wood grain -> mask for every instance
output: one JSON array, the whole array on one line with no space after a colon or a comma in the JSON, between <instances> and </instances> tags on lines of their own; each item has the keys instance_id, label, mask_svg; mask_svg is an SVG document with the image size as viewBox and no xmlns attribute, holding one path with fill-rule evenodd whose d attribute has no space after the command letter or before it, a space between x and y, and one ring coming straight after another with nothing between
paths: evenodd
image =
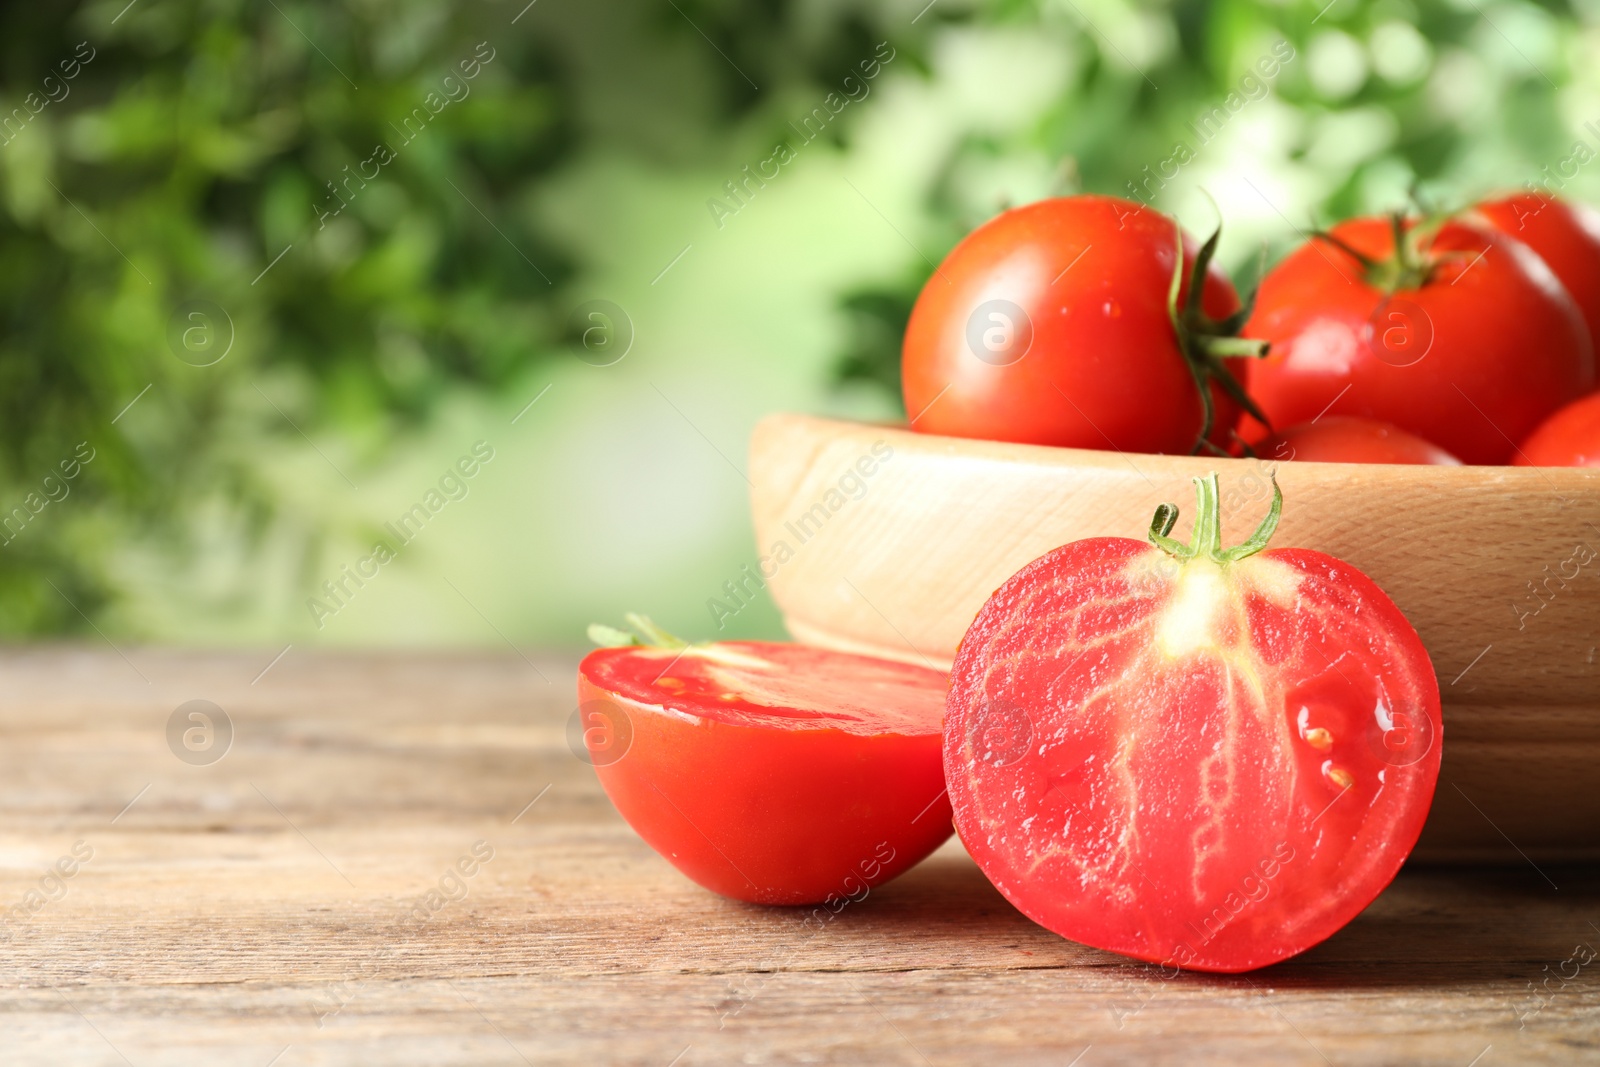
<instances>
[{"instance_id":1,"label":"wood grain","mask_svg":"<svg viewBox=\"0 0 1600 1067\"><path fill-rule=\"evenodd\" d=\"M971 1064L1442 1064L1573 1063L1600 1055L1600 959L1551 991L1537 1014L1527 986L1555 973L1579 943L1600 947L1600 870L1517 861L1514 867L1412 869L1346 930L1299 959L1245 977L1160 976L1156 970L1073 944L1037 928L1004 903L955 843L812 934L795 912L726 902L688 884L623 826L566 740L575 658L471 654L313 655L296 648L252 685L274 651L253 655L55 648L0 653L0 908L15 908L77 841L92 851L55 898L11 924L0 960L0 1059L7 1064L161 1065L456 1064ZM232 749L208 767L179 762L164 733L173 708L196 697L217 702L236 727ZM477 841L494 851L464 883L466 896L419 916L415 905Z\"/></svg>"},{"instance_id":2,"label":"wood grain","mask_svg":"<svg viewBox=\"0 0 1600 1067\"><path fill-rule=\"evenodd\" d=\"M1349 561L1373 578L1409 617L1430 652L1443 691L1446 741L1439 799L1419 847L1422 856L1477 862L1504 855L1508 835L1535 859L1600 859L1600 791L1591 788L1600 755L1600 469L1397 467L1292 462L1275 465L1286 508L1273 545L1313 547ZM1220 475L1225 542L1244 541L1269 506L1268 465L1259 461L1058 449L921 435L900 428L777 414L762 421L751 440L750 472L757 543L768 561L764 580L799 640L946 667L974 615L993 591L1024 564L1061 544L1090 536L1144 537L1156 504L1175 501L1182 510L1177 531L1185 536L1193 509L1192 477L1214 470Z\"/></svg>"}]
</instances>

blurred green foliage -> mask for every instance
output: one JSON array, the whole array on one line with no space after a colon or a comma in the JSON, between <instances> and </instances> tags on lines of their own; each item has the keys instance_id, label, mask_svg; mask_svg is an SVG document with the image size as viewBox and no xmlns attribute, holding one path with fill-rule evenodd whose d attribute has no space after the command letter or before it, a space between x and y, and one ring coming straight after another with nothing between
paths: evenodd
<instances>
[{"instance_id":1,"label":"blurred green foliage","mask_svg":"<svg viewBox=\"0 0 1600 1067\"><path fill-rule=\"evenodd\" d=\"M98 451L72 489L78 502L39 514L0 555L0 630L74 629L117 589L103 567L105 542L140 527L156 527L182 552L190 504L221 488L257 533L273 511L272 493L254 477L247 445L332 424L384 433L426 416L445 384L462 380L493 387L534 356L549 334L549 291L571 270L569 257L517 218L517 193L557 163L575 138L557 63L536 45L504 38L473 81L455 68L489 32L482 19L432 4L337 6L183 0L122 10L118 4L8 6L0 19L8 125L0 155L5 211L0 217L0 448L8 508L80 440ZM318 220L332 189L382 140L401 147L377 181L348 183L349 209ZM451 74L468 89L407 145L395 127ZM137 436L117 432L111 421L134 398L161 418L142 420ZM173 317L185 300L211 300L224 313ZM69 81L62 60L89 57Z\"/></svg>"},{"instance_id":2,"label":"blurred green foliage","mask_svg":"<svg viewBox=\"0 0 1600 1067\"><path fill-rule=\"evenodd\" d=\"M290 0L114 0L87 4L7 5L0 15L0 513L14 515L0 559L0 634L80 629L119 593L109 549L128 536L165 544L178 568L196 550L192 519L205 502L222 499L236 538L260 539L282 504L256 465L261 449L335 433L352 447L333 464L347 482L460 387L494 391L561 349L572 283L592 250L560 241L539 224L532 204L544 179L602 141L668 165L750 110L756 91L833 77L870 34L862 14L812 12L792 3L654 5L552 14L536 30L521 3L313 3ZM632 62L688 52L699 78L661 93L628 78ZM83 441L95 455L69 483L56 468ZM316 566L316 516L306 516L305 574ZM573 61L584 50L603 52L604 64ZM702 51L708 38L733 62Z\"/></svg>"},{"instance_id":3,"label":"blurred green foliage","mask_svg":"<svg viewBox=\"0 0 1600 1067\"><path fill-rule=\"evenodd\" d=\"M0 8L0 519L0 634L75 631L105 616L126 590L115 563L126 544L155 546L181 576L220 535L243 552L288 528L307 590L316 586L326 516L290 501L261 458L310 445L344 482L359 481L459 394L495 395L566 351L568 314L601 264L648 279L663 265L662 240L619 248L590 220L554 218L546 194L595 159L625 161L626 173L711 194L744 163L759 158L883 39L900 51L890 74L797 167L870 159L912 186L909 203L868 201L906 245L903 265L878 277L838 277L835 382L897 404L899 333L931 265L969 229L1006 205L1073 188L1146 197L1199 230L1213 221L1197 190L1214 194L1230 227L1224 258L1243 273L1263 240L1280 252L1315 220L1396 206L1414 183L1437 202L1462 202L1488 189L1540 180L1600 113L1600 69L1589 7L1555 0L1337 0L1333 2L1082 0L846 4L833 0L620 0L602 5L350 0L102 0ZM808 251L796 245L761 263L783 287ZM878 147L916 127L929 153L893 159ZM1280 41L1294 51L1267 79L1258 64ZM94 456L67 480L64 466L86 441ZM1591 196L1596 178L1584 170L1563 191Z\"/></svg>"}]
</instances>

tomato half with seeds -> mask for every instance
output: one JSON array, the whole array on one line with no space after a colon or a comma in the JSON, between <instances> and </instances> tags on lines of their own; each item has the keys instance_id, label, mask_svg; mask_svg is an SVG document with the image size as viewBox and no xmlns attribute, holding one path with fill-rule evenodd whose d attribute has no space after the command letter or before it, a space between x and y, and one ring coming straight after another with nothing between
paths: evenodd
<instances>
[{"instance_id":1,"label":"tomato half with seeds","mask_svg":"<svg viewBox=\"0 0 1600 1067\"><path fill-rule=\"evenodd\" d=\"M947 676L926 667L786 643L737 641L687 646L636 615L630 619L651 644L603 648L589 654L579 666L579 719L587 751L605 791L622 816L649 845L691 879L713 892L748 902L779 905L845 902L904 872L938 847L953 831L941 764L941 727ZM613 641L621 632L606 630L600 636Z\"/></svg>"},{"instance_id":2,"label":"tomato half with seeds","mask_svg":"<svg viewBox=\"0 0 1600 1067\"><path fill-rule=\"evenodd\" d=\"M1236 290L1212 261L1217 235L1202 245L1180 231L1174 220L1138 203L1107 196L1083 195L1044 200L1008 211L978 227L952 250L922 289L908 323L903 345L902 386L910 427L924 433L1089 449L1183 454L1199 448L1200 439L1226 446L1246 398L1238 384L1240 357L1259 353L1264 346L1235 337L1244 317Z\"/></svg>"},{"instance_id":3,"label":"tomato half with seeds","mask_svg":"<svg viewBox=\"0 0 1600 1067\"><path fill-rule=\"evenodd\" d=\"M1320 462L1430 465L1461 465L1459 460L1434 444L1385 422L1351 416L1330 416L1286 429L1257 443L1253 448L1261 458Z\"/></svg>"},{"instance_id":4,"label":"tomato half with seeds","mask_svg":"<svg viewBox=\"0 0 1600 1067\"><path fill-rule=\"evenodd\" d=\"M1569 466L1600 467L1600 393L1595 393L1571 403L1550 416L1522 443L1513 459L1513 466Z\"/></svg>"},{"instance_id":5,"label":"tomato half with seeds","mask_svg":"<svg viewBox=\"0 0 1600 1067\"><path fill-rule=\"evenodd\" d=\"M1543 259L1570 294L1584 318L1592 339L1600 339L1600 212L1591 207L1534 192L1525 192L1477 204L1475 213L1498 229L1522 241Z\"/></svg>"},{"instance_id":6,"label":"tomato half with seeds","mask_svg":"<svg viewBox=\"0 0 1600 1067\"><path fill-rule=\"evenodd\" d=\"M1319 943L1351 920L1390 883L1421 832L1437 782L1442 731L1438 685L1425 649L1404 616L1370 579L1343 561L1305 548L1262 550L1276 525L1281 495L1254 537L1235 549L1221 550L1215 475L1198 480L1200 503L1193 542L1185 547L1168 536L1178 509L1167 504L1157 511L1150 544L1116 537L1071 542L1029 564L992 595L964 637L953 668L945 731L945 767L959 835L986 875L1024 914L1059 934L1091 946L1182 969L1236 973L1280 961Z\"/></svg>"},{"instance_id":7,"label":"tomato half with seeds","mask_svg":"<svg viewBox=\"0 0 1600 1067\"><path fill-rule=\"evenodd\" d=\"M1294 426L1326 413L1384 420L1438 445L1469 465L1508 463L1514 445L1554 409L1590 390L1596 377L1589 333L1569 294L1542 260L1516 238L1457 219L1425 227L1397 217L1351 219L1300 246L1265 276L1245 335L1270 342L1269 354L1245 368L1250 394L1276 427ZM1240 432L1249 441L1256 432L1247 419Z\"/></svg>"}]
</instances>

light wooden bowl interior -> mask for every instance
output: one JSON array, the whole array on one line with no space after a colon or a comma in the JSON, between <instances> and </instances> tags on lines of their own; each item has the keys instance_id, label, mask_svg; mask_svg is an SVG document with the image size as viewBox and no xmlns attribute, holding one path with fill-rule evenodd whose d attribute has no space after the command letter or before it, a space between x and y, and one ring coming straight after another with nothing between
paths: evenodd
<instances>
[{"instance_id":1,"label":"light wooden bowl interior","mask_svg":"<svg viewBox=\"0 0 1600 1067\"><path fill-rule=\"evenodd\" d=\"M1433 810L1416 855L1424 859L1523 862L1600 858L1600 653L1600 470L1491 467L1417 467L1287 462L1275 466L1286 507L1274 545L1312 547L1349 561L1377 581L1413 623L1431 654L1444 698L1444 761ZM1269 504L1268 462L1075 450L921 435L901 428L777 414L758 425L751 444L750 475L760 571L797 640L948 667L970 620L995 589L1025 563L1062 544L1089 536L1144 537L1157 503L1179 503L1181 534L1193 512L1192 477L1215 470L1221 479L1225 541L1236 544L1250 534Z\"/></svg>"}]
</instances>

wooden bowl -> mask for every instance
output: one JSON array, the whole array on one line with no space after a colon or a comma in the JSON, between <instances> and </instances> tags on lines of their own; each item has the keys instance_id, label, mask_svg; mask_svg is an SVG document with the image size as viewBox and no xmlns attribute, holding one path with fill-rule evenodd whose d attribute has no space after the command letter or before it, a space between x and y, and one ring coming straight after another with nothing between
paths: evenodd
<instances>
[{"instance_id":1,"label":"wooden bowl","mask_svg":"<svg viewBox=\"0 0 1600 1067\"><path fill-rule=\"evenodd\" d=\"M1444 698L1445 744L1435 807L1416 851L1417 858L1517 863L1600 858L1600 550L1600 469L1384 466L1290 462L1275 466L1287 505L1273 545L1312 547L1349 561L1373 578L1408 616L1431 654ZM1221 478L1225 543L1247 538L1268 507L1270 462L1077 450L931 436L893 427L778 414L760 423L752 438L750 468L759 563L744 584L747 595L764 579L795 638L805 642L948 667L972 617L996 588L1023 565L1060 544L1091 536L1145 537L1155 505L1168 500L1183 508L1182 531L1193 512L1192 476L1215 470Z\"/></svg>"}]
</instances>

